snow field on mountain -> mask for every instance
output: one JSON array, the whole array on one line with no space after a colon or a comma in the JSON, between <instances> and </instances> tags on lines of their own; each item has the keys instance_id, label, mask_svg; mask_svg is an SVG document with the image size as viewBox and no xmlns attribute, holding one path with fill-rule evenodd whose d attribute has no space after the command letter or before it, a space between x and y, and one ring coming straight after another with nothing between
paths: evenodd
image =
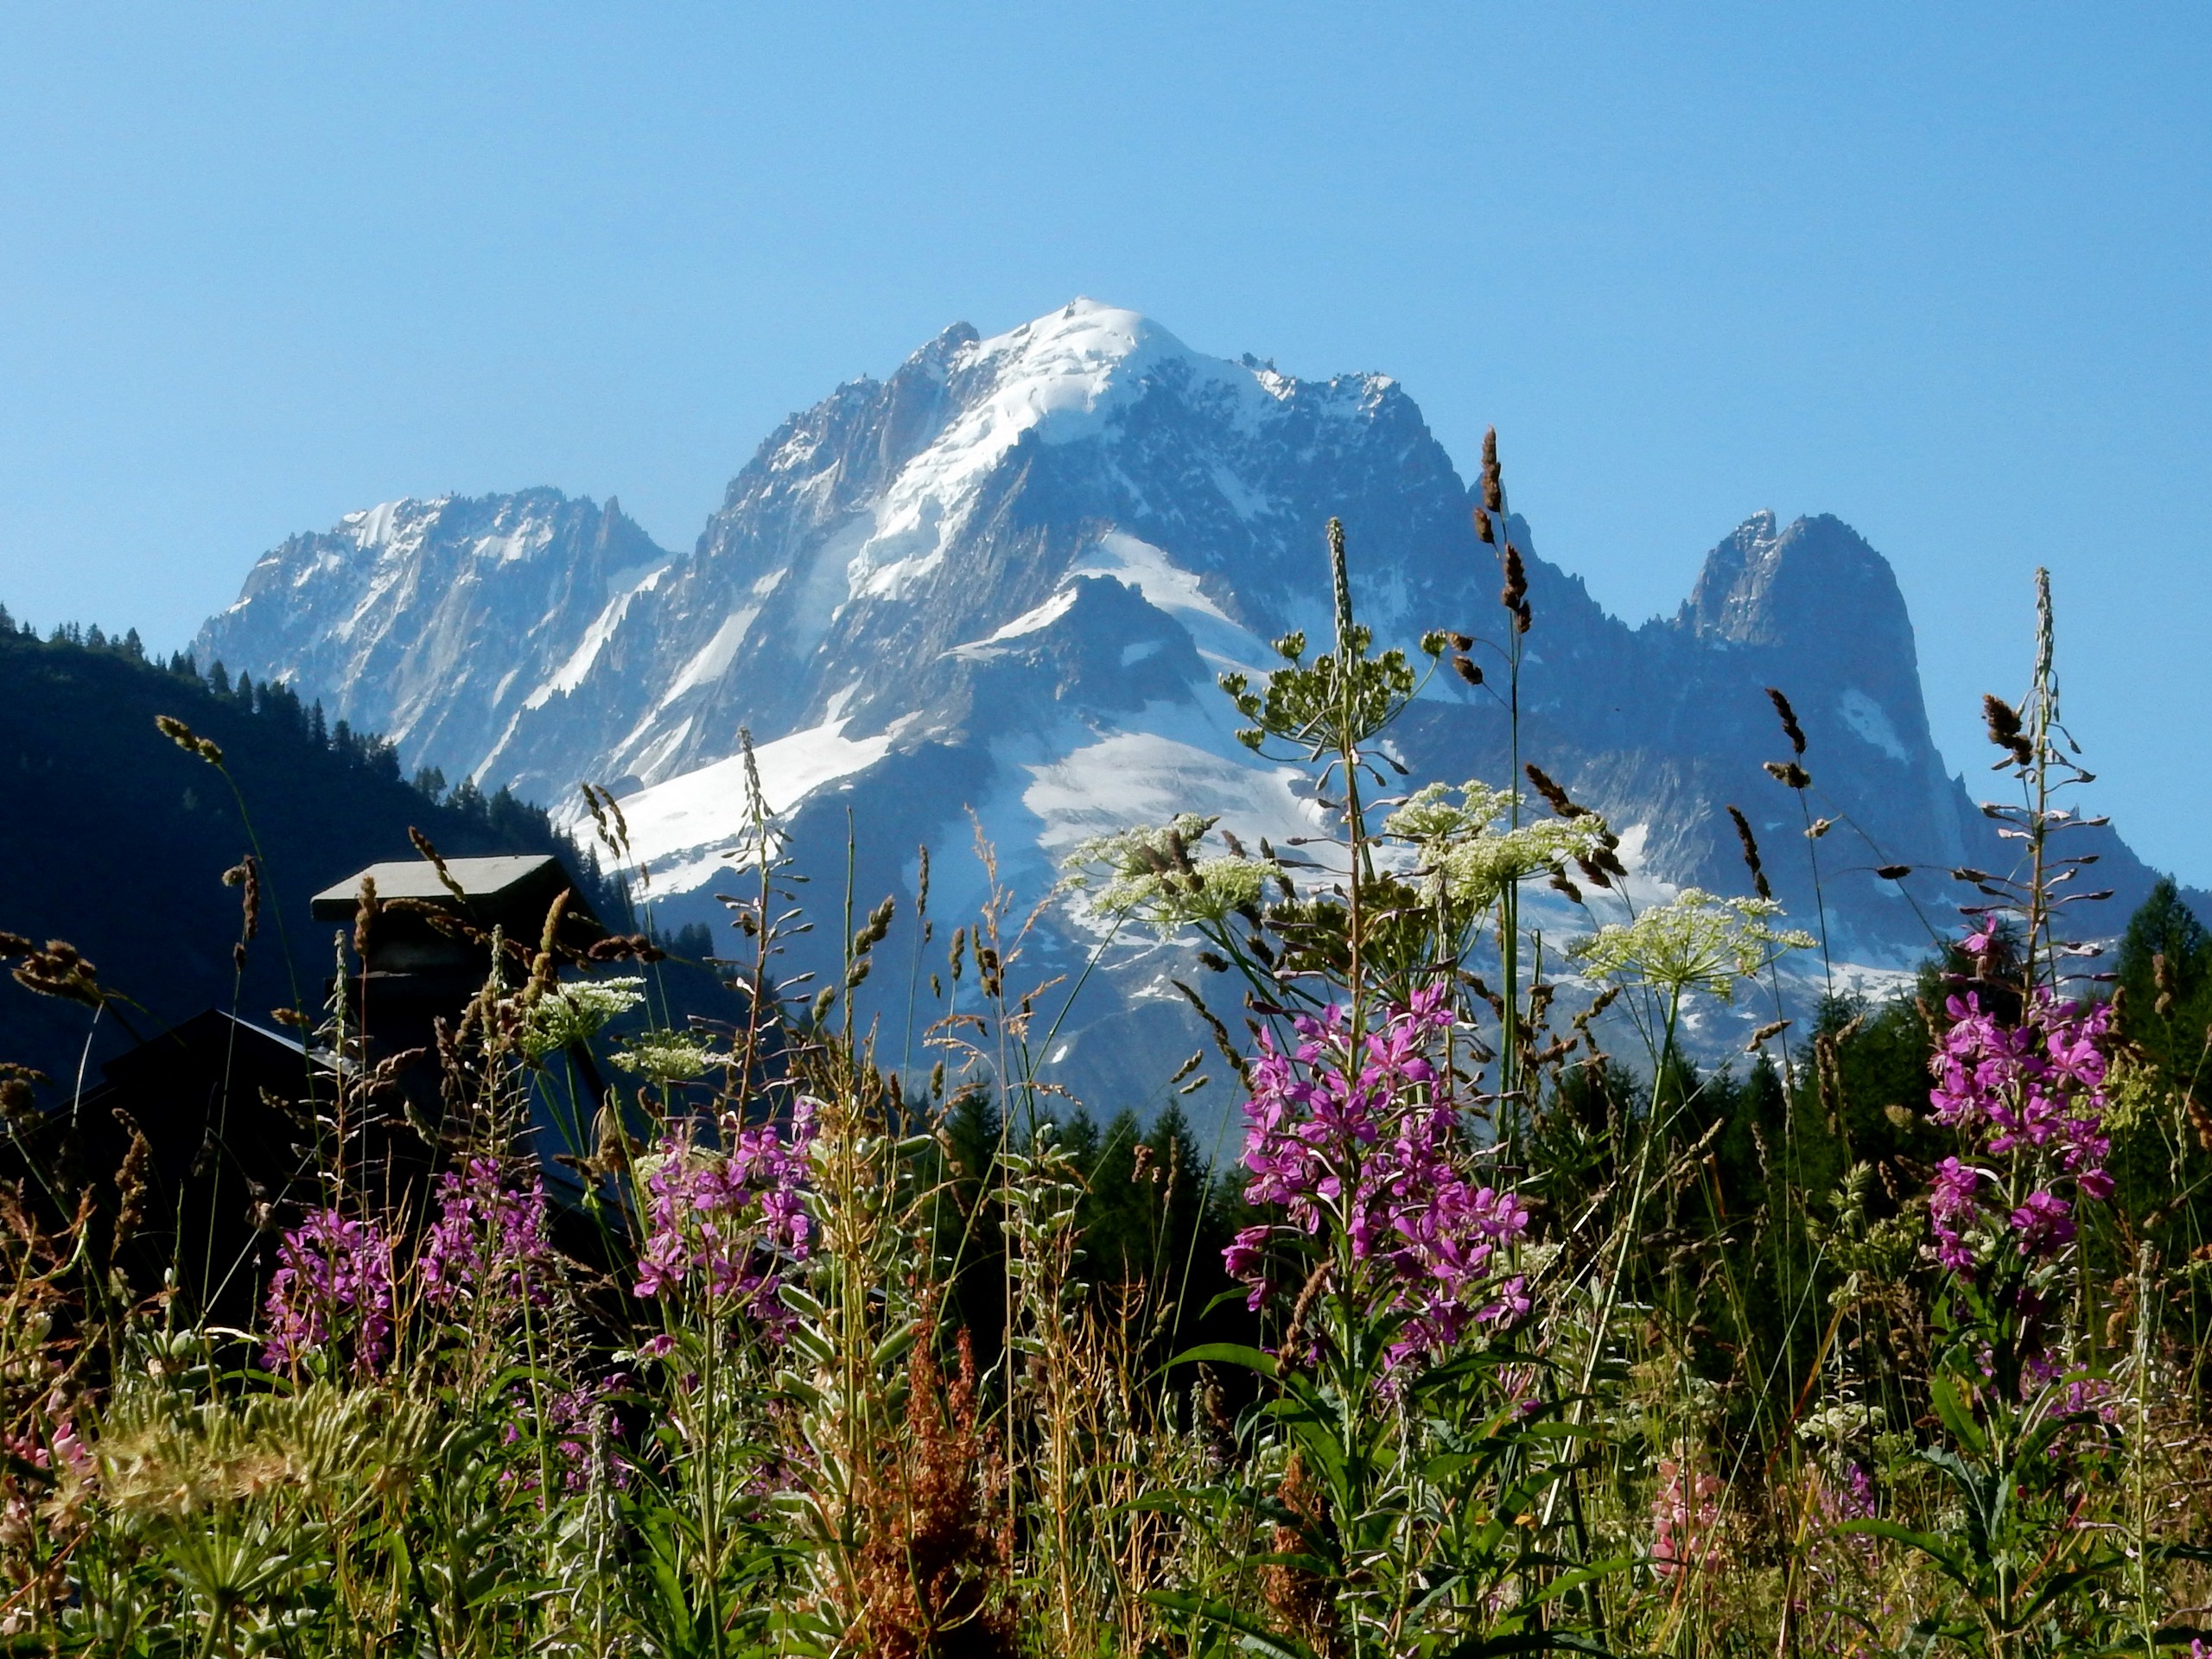
<instances>
[{"instance_id":1,"label":"snow field on mountain","mask_svg":"<svg viewBox=\"0 0 2212 1659\"><path fill-rule=\"evenodd\" d=\"M620 801L629 830L632 870L642 865L650 874L645 896L655 898L690 893L730 866L721 855L736 845L750 822L744 760L741 753L639 791ZM841 718L757 747L754 753L766 803L772 813L786 814L812 791L868 767L886 754L893 739L889 733L854 741L841 735L849 720Z\"/></svg>"}]
</instances>

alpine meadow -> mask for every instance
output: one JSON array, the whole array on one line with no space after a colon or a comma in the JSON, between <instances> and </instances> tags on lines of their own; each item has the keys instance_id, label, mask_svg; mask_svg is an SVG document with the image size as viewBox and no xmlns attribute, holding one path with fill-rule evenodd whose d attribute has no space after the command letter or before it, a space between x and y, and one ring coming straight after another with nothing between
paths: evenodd
<instances>
[{"instance_id":1,"label":"alpine meadow","mask_svg":"<svg viewBox=\"0 0 2212 1659\"><path fill-rule=\"evenodd\" d=\"M1376 376L1317 385L1196 356L1135 315L1081 304L996 341L952 330L887 384L858 383L770 438L689 559L661 552L616 510L558 496L393 505L271 553L187 659L89 634L0 632L0 675L103 719L149 790L137 810L207 842L160 873L205 939L168 941L127 887L75 943L0 932L38 1050L0 1070L8 1134L0 1328L0 1624L11 1652L78 1654L1460 1659L1522 1654L2205 1654L2211 1622L2212 936L2076 798L2090 773L2061 713L2062 621L2046 576L2010 599L2037 629L2017 685L1985 699L1993 799L1974 801L1934 762L1903 609L1880 558L1836 521L1752 521L1718 550L1681 619L1630 631L1537 557L1491 437L1465 490L1401 393ZM1847 601L1887 628L1824 656L1819 615ZM486 624L526 588L529 626Z\"/></svg>"}]
</instances>

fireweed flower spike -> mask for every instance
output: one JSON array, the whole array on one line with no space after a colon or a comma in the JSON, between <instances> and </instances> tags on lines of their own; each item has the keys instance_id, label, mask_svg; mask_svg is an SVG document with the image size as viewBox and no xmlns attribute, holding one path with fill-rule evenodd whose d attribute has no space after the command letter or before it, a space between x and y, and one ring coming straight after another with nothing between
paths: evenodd
<instances>
[{"instance_id":1,"label":"fireweed flower spike","mask_svg":"<svg viewBox=\"0 0 2212 1659\"><path fill-rule=\"evenodd\" d=\"M783 1263L804 1262L810 1253L814 1223L804 1203L817 1109L810 1099L800 1098L786 1131L772 1123L747 1127L725 1120L726 1150L693 1146L685 1128L674 1128L639 1167L645 1194L647 1235L632 1294L639 1299L696 1298L716 1317L747 1311L771 1336L780 1331L785 1316L779 1299Z\"/></svg>"},{"instance_id":2,"label":"fireweed flower spike","mask_svg":"<svg viewBox=\"0 0 2212 1659\"><path fill-rule=\"evenodd\" d=\"M1343 1006L1294 1021L1297 1046L1287 1054L1263 1032L1243 1112L1247 1201L1281 1210L1284 1221L1257 1224L1241 1231L1223 1254L1227 1271L1249 1287L1248 1306L1257 1309L1279 1288L1264 1275L1268 1244L1302 1238L1345 1246L1355 1283L1344 1288L1365 1302L1371 1315L1402 1321L1387 1357L1390 1369L1432 1361L1453 1349L1474 1326L1516 1321L1529 1310L1522 1279L1503 1271L1499 1259L1526 1231L1529 1212L1516 1194L1478 1184L1447 1084L1428 1055L1430 1046L1453 1021L1443 987L1422 989L1374 1031L1354 1033Z\"/></svg>"},{"instance_id":3,"label":"fireweed flower spike","mask_svg":"<svg viewBox=\"0 0 2212 1659\"><path fill-rule=\"evenodd\" d=\"M374 1375L391 1356L393 1333L394 1283L391 1245L376 1223L348 1220L334 1209L315 1212L283 1238L264 1309L270 1330L263 1362L271 1369L295 1364L320 1351L329 1350L334 1361L343 1343L350 1338L354 1370Z\"/></svg>"},{"instance_id":4,"label":"fireweed flower spike","mask_svg":"<svg viewBox=\"0 0 2212 1659\"><path fill-rule=\"evenodd\" d=\"M525 1184L499 1159L480 1155L469 1160L462 1171L444 1173L438 1183L438 1216L427 1231L418 1261L418 1277L426 1303L442 1313L454 1313L467 1303L501 1313L547 1305L555 1265L543 1179L533 1173Z\"/></svg>"},{"instance_id":5,"label":"fireweed flower spike","mask_svg":"<svg viewBox=\"0 0 2212 1659\"><path fill-rule=\"evenodd\" d=\"M1939 1166L1929 1208L1937 1260L1952 1272L1971 1278L2006 1247L2035 1262L2054 1259L2076 1236L2078 1202L2101 1202L2113 1192L2113 1179L2104 1166L2112 1145L2103 1128L2112 1010L2107 1003L2084 1009L2039 988L2018 1027L2007 1027L1982 1007L1976 993L1947 999L1948 1026L1929 1063L1936 1082L1929 1095L1936 1122L1959 1130L1991 1167L1974 1167L1953 1156Z\"/></svg>"}]
</instances>

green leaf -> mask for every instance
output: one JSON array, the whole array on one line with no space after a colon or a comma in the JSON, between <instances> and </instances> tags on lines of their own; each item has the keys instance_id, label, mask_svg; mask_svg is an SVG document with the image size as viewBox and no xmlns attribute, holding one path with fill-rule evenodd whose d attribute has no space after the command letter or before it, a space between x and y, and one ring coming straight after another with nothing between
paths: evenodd
<instances>
[{"instance_id":1,"label":"green leaf","mask_svg":"<svg viewBox=\"0 0 2212 1659\"><path fill-rule=\"evenodd\" d=\"M1160 1373L1185 1364L1202 1363L1220 1363L1243 1366L1273 1380L1281 1370L1277 1357L1253 1346L1227 1343L1211 1343L1189 1349L1166 1361L1160 1368Z\"/></svg>"},{"instance_id":2,"label":"green leaf","mask_svg":"<svg viewBox=\"0 0 2212 1659\"><path fill-rule=\"evenodd\" d=\"M1548 1630L1473 1637L1437 1656L1437 1659L1504 1659L1505 1656L1538 1652L1570 1651L1610 1657L1611 1651L1583 1637L1567 1631Z\"/></svg>"},{"instance_id":3,"label":"green leaf","mask_svg":"<svg viewBox=\"0 0 2212 1659\"><path fill-rule=\"evenodd\" d=\"M1243 1638L1241 1644L1249 1651L1269 1656L1271 1659L1316 1659L1311 1649L1294 1639L1270 1630L1251 1616L1222 1601L1173 1592L1153 1591L1143 1592L1141 1599L1148 1605L1194 1618L1236 1633Z\"/></svg>"},{"instance_id":4,"label":"green leaf","mask_svg":"<svg viewBox=\"0 0 2212 1659\"><path fill-rule=\"evenodd\" d=\"M1929 1378L1930 1396L1942 1422L1953 1437L1978 1456L1986 1457L1989 1448L1986 1435L1974 1421L1955 1379L1939 1371Z\"/></svg>"},{"instance_id":5,"label":"green leaf","mask_svg":"<svg viewBox=\"0 0 2212 1659\"><path fill-rule=\"evenodd\" d=\"M1964 1556L1936 1535L1916 1531L1893 1522L1876 1517L1844 1522L1834 1529L1840 1534L1875 1536L1904 1545L1923 1554L1962 1586L1971 1588L1971 1576Z\"/></svg>"}]
</instances>

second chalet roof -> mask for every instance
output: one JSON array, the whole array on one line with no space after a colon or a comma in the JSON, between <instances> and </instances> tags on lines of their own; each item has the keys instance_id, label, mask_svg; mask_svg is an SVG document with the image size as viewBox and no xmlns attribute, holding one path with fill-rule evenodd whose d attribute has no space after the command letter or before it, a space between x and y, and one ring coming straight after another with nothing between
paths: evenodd
<instances>
[{"instance_id":1,"label":"second chalet roof","mask_svg":"<svg viewBox=\"0 0 2212 1659\"><path fill-rule=\"evenodd\" d=\"M549 854L448 858L445 868L467 897L469 909L481 920L502 919L512 914L539 919L556 896L575 885L558 859ZM320 921L344 921L354 916L363 879L373 880L378 899L416 899L450 909L457 907L454 898L428 860L416 859L378 862L313 896L310 913ZM590 914L579 894L571 906L571 913Z\"/></svg>"}]
</instances>

